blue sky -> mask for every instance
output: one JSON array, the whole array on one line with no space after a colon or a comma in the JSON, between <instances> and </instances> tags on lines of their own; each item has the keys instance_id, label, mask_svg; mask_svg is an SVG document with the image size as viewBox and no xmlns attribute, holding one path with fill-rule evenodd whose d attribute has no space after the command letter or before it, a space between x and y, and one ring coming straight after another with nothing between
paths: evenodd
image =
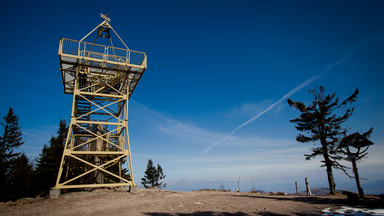
<instances>
[{"instance_id":1,"label":"blue sky","mask_svg":"<svg viewBox=\"0 0 384 216\"><path fill-rule=\"evenodd\" d=\"M148 67L131 98L129 114L129 126L135 181L139 183L149 158L163 167L169 189L188 190L206 188L218 188L222 182L227 188L235 189L240 175L242 189L249 190L254 184L256 189L294 191L294 181L304 190L304 177L308 177L313 187L327 186L325 169L320 167L320 159L305 162L303 154L309 153L313 144L302 144L295 141L297 131L289 121L300 114L287 105L285 96L308 103L312 100L312 95L306 91L324 85L327 93L335 93L342 99L348 97L357 87L360 91L354 114L346 123L352 133L358 131L363 132L374 126L374 132L371 139L375 144L371 148L367 159L359 165L361 176L370 179L362 183L370 183L384 180L383 166L384 140L384 88L382 84L384 78L384 1L189 1L78 1L6 1L0 8L2 23L0 62L1 98L0 115L5 116L10 105L19 116L25 142L21 149L31 158L37 157L43 147L56 132L60 118L69 121L72 97L63 93L57 52L60 37L79 40L101 22L100 13L110 13L113 26L130 49L148 53ZM335 170L336 188L355 190L354 182ZM252 118L255 120L242 125ZM384 185L379 186L384 192Z\"/></svg>"}]
</instances>

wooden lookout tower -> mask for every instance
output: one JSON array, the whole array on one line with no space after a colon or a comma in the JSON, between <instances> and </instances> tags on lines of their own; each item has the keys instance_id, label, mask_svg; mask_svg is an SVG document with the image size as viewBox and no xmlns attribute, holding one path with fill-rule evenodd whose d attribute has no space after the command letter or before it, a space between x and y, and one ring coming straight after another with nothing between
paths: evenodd
<instances>
[{"instance_id":1,"label":"wooden lookout tower","mask_svg":"<svg viewBox=\"0 0 384 216\"><path fill-rule=\"evenodd\" d=\"M54 189L87 188L104 187L135 186L133 175L130 146L128 132L128 101L143 74L147 67L147 53L130 50L110 24L110 18L102 14L100 15L104 20L81 40L61 39L58 52L64 93L73 95L71 119L56 183ZM112 36L119 39L119 43L125 47L119 48L114 46L112 42ZM92 43L84 41L92 35L96 35ZM128 167L123 169L123 163Z\"/></svg>"}]
</instances>

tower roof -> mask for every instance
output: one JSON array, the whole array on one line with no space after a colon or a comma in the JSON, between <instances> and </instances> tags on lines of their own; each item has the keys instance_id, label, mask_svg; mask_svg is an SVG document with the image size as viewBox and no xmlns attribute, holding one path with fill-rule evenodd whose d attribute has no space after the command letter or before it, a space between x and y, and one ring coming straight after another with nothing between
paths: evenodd
<instances>
[{"instance_id":1,"label":"tower roof","mask_svg":"<svg viewBox=\"0 0 384 216\"><path fill-rule=\"evenodd\" d=\"M357 132L352 134L351 134L343 138L338 147L339 148L344 148L350 146L357 148L365 147L366 146L373 145L373 142L372 142L359 133Z\"/></svg>"}]
</instances>

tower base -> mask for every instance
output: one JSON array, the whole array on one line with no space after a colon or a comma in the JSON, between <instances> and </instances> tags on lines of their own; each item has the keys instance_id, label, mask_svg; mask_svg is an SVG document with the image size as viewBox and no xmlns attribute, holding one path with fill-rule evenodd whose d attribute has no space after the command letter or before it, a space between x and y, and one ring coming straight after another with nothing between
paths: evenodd
<instances>
[{"instance_id":1,"label":"tower base","mask_svg":"<svg viewBox=\"0 0 384 216\"><path fill-rule=\"evenodd\" d=\"M49 194L50 198L59 198L61 194L61 190L59 189L51 189Z\"/></svg>"},{"instance_id":2,"label":"tower base","mask_svg":"<svg viewBox=\"0 0 384 216\"><path fill-rule=\"evenodd\" d=\"M131 188L130 189L129 192L133 194L137 194L139 192L138 185L133 185L129 187Z\"/></svg>"}]
</instances>

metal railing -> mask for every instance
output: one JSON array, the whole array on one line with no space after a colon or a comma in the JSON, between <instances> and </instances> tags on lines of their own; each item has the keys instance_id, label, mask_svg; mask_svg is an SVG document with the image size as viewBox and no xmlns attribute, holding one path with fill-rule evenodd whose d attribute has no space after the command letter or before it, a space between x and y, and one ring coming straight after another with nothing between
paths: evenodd
<instances>
[{"instance_id":1,"label":"metal railing","mask_svg":"<svg viewBox=\"0 0 384 216\"><path fill-rule=\"evenodd\" d=\"M62 54L74 55L81 58L90 58L105 61L134 65L146 67L146 53L142 52L113 47L96 44L80 41L70 39L62 38L60 41L59 51L59 55Z\"/></svg>"}]
</instances>

